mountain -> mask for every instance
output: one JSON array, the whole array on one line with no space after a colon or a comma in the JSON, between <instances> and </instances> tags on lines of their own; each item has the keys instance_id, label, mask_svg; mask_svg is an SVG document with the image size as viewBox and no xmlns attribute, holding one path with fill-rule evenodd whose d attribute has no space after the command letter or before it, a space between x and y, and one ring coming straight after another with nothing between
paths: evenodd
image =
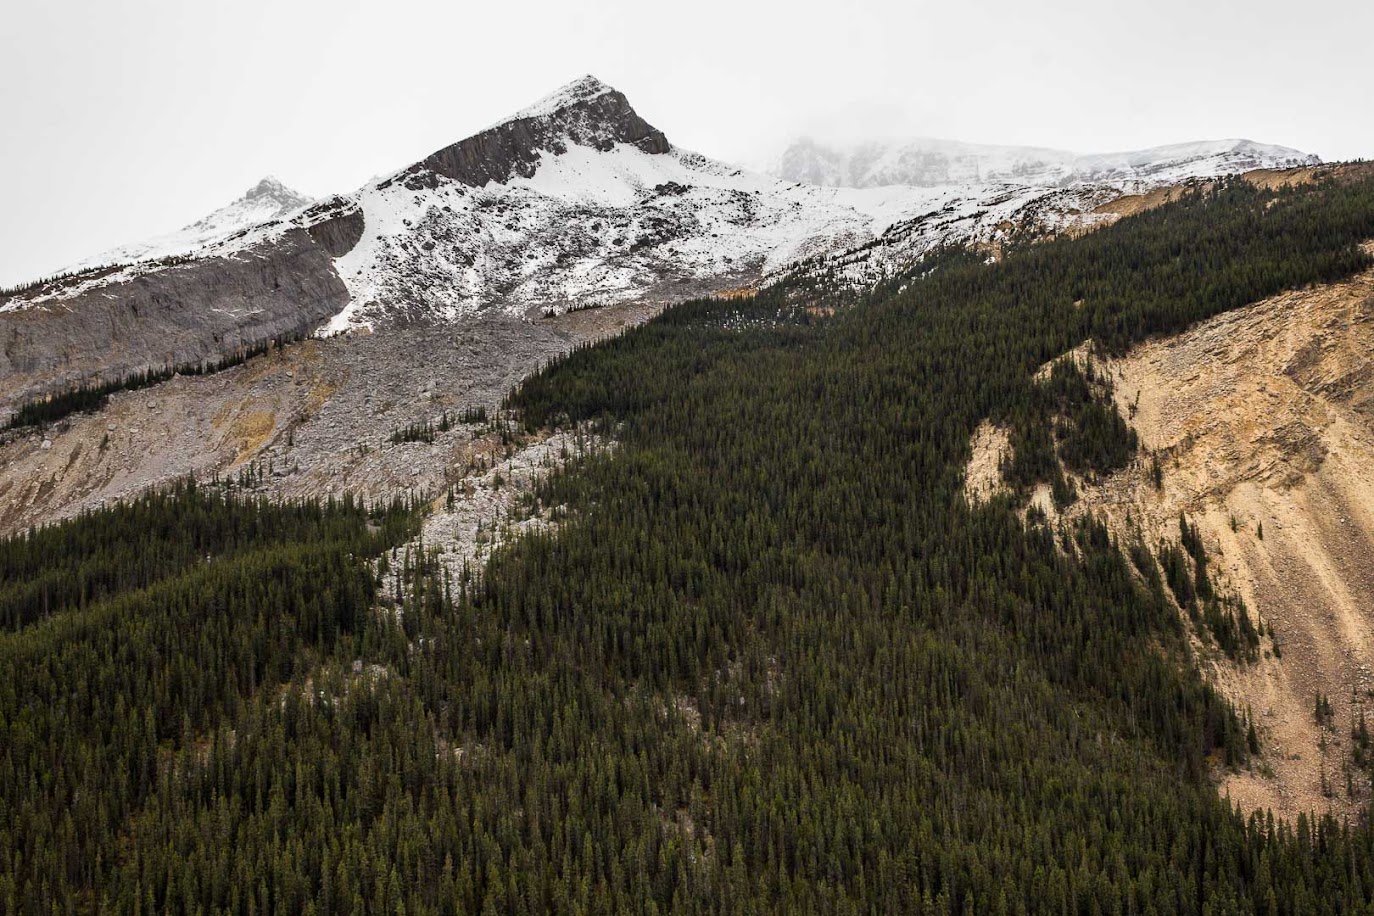
<instances>
[{"instance_id":1,"label":"mountain","mask_svg":"<svg viewBox=\"0 0 1374 916\"><path fill-rule=\"evenodd\" d=\"M150 368L210 364L274 338L457 319L493 312L527 319L619 303L660 304L766 282L799 263L827 256L821 268L860 285L889 274L938 245L968 240L993 246L1022 231L1054 231L1083 220L1127 188L1311 158L1277 148L1200 144L1144 154L1097 157L952 145L835 154L814 144L795 148L785 172L806 182L741 169L676 146L617 90L587 75L493 125L351 192L312 202L268 178L239 200L176 234L100 256L57 278L0 294L2 408L94 379L113 380Z\"/></svg>"},{"instance_id":2,"label":"mountain","mask_svg":"<svg viewBox=\"0 0 1374 916\"><path fill-rule=\"evenodd\" d=\"M1285 168L1319 164L1316 156L1285 147L1261 144L1246 140L1220 140L1178 144L1128 152L1085 155L1045 148L982 145L928 138L863 142L851 145L828 145L809 138L798 139L764 167L764 171L784 179L829 187L873 188L897 185L928 187L985 183L1008 183L1048 188L1109 184L1128 187L1144 184L1167 183L1263 168Z\"/></svg>"},{"instance_id":3,"label":"mountain","mask_svg":"<svg viewBox=\"0 0 1374 916\"><path fill-rule=\"evenodd\" d=\"M148 260L187 255L220 242L256 225L280 220L308 206L312 200L288 187L274 177L268 175L234 201L176 232L138 243L119 247L84 260L71 269L77 271L115 264L125 264Z\"/></svg>"},{"instance_id":4,"label":"mountain","mask_svg":"<svg viewBox=\"0 0 1374 916\"><path fill-rule=\"evenodd\" d=\"M302 208L271 193L256 194L168 240L132 247L61 277L0 295L0 327L9 343L0 354L0 376L10 405L93 378L114 379L152 367L210 362L274 337L423 321L448 321L492 311L531 318L584 306L636 301L662 304L756 282L802 257L869 244L896 222L921 212L985 212L982 203L916 188L878 193L807 186L745 171L677 147L632 108L623 93L585 76L497 124L358 189ZM274 214L258 222L239 218L268 211Z\"/></svg>"},{"instance_id":5,"label":"mountain","mask_svg":"<svg viewBox=\"0 0 1374 916\"><path fill-rule=\"evenodd\" d=\"M447 318L495 307L518 315L648 297L668 301L757 278L764 271L817 249L865 241L886 227L880 216L832 190L794 187L679 149L631 108L624 95L590 76L577 81L502 122L361 189L355 196L368 228L360 245L339 261L339 273L350 289L351 307L330 324L334 331L397 314L437 314Z\"/></svg>"},{"instance_id":6,"label":"mountain","mask_svg":"<svg viewBox=\"0 0 1374 916\"><path fill-rule=\"evenodd\" d=\"M0 438L0 830L0 912L411 912L1364 913L1374 908L1374 753L1366 727L1374 678L1374 168L1361 164L1252 173L1243 180L1174 184L1171 177L1283 162L1286 153L1208 145L1084 160L1028 154L1015 181L983 165L949 184L824 187L739 169L678 148L614 89L588 78L350 193L293 205L275 191L201 224L194 244L128 250L123 259L0 294L0 409L19 406Z\"/></svg>"},{"instance_id":7,"label":"mountain","mask_svg":"<svg viewBox=\"0 0 1374 916\"><path fill-rule=\"evenodd\" d=\"M295 342L220 372L178 376L47 424L0 434L0 531L0 608L0 911L253 913L1369 913L1374 904L1370 713L1374 507L1374 321L1374 174L1307 169L1222 184L1095 230L1013 248L996 261L952 249L860 297L830 321L809 276L783 275L759 292L685 302L635 330L631 305L528 321L495 307L442 322L378 320L374 330ZM367 221L347 201L313 206L288 233L300 253L356 250ZM503 155L500 135L450 157L459 175L553 171L544 156ZM665 161L648 131L609 144ZM255 242L239 280L282 262ZM426 165L397 182L460 182ZM968 488L981 452L983 497Z\"/></svg>"}]
</instances>

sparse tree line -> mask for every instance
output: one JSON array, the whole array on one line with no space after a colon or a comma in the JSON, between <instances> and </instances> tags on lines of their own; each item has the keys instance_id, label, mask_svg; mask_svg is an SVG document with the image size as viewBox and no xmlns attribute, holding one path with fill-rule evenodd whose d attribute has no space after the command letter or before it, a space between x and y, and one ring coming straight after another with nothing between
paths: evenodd
<instances>
[{"instance_id":1,"label":"sparse tree line","mask_svg":"<svg viewBox=\"0 0 1374 916\"><path fill-rule=\"evenodd\" d=\"M412 442L433 443L437 435L449 432L456 423L471 425L488 424L488 413L484 406L466 408L455 413L445 410L438 421L429 420L413 422L392 432L389 440L393 445Z\"/></svg>"}]
</instances>

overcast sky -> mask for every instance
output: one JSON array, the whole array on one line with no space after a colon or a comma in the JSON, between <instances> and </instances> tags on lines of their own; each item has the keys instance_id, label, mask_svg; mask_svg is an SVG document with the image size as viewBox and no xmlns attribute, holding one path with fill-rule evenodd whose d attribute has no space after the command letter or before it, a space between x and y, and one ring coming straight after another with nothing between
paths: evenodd
<instances>
[{"instance_id":1,"label":"overcast sky","mask_svg":"<svg viewBox=\"0 0 1374 916\"><path fill-rule=\"evenodd\" d=\"M1335 0L1300 5L1272 0L1041 0L856 0L751 2L747 0L454 2L330 0L6 0L0 35L0 284L29 279L114 246L179 228L236 197L267 173L312 196L349 190L475 131L587 72L626 92L636 109L675 143L723 159L751 160L797 134L913 135L1109 152L1193 139L1241 137L1298 147L1328 158L1373 157L1374 2Z\"/></svg>"}]
</instances>

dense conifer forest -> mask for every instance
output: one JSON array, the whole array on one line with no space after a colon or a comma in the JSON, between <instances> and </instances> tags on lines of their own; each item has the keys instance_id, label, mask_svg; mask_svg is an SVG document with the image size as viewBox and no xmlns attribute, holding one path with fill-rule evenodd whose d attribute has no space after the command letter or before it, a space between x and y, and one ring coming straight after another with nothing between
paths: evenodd
<instances>
[{"instance_id":1,"label":"dense conifer forest","mask_svg":"<svg viewBox=\"0 0 1374 916\"><path fill-rule=\"evenodd\" d=\"M1211 778L1262 753L1248 719L1198 677L1186 628L1220 641L1223 628L1205 622L1206 561L1182 519L1175 571L1158 545L1121 544L1093 520L1060 529L1020 510L1026 487L1142 460L1129 425L1107 404L1092 368L1065 363L1038 381L1037 368L1091 338L1109 353L1293 286L1337 279L1370 265L1357 243L1374 236L1374 184L1324 184L1272 193L1232 181L1088 235L1013 249L996 265L970 252L941 252L822 319L809 306L837 293L814 281L780 284L750 299L692 301L623 336L577 351L524 383L506 407L529 431L585 423L618 441L542 483L536 500L563 509L561 526L502 546L482 573L449 580L425 551L411 548L416 506L269 505L191 484L1 543L0 547L0 912L403 913L1365 913L1374 903L1374 835L1367 825L1240 815L1219 798ZM971 432L987 417L1014 430L1013 493L972 509L961 491Z\"/></svg>"}]
</instances>

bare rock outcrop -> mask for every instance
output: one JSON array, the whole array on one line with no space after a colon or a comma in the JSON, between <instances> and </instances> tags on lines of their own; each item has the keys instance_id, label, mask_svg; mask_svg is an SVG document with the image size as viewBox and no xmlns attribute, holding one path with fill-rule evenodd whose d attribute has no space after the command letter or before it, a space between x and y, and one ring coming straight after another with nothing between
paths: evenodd
<instances>
[{"instance_id":1,"label":"bare rock outcrop","mask_svg":"<svg viewBox=\"0 0 1374 916\"><path fill-rule=\"evenodd\" d=\"M361 239L365 228L364 216L356 201L341 197L336 197L303 213L309 235L334 258L342 257L354 248Z\"/></svg>"},{"instance_id":2,"label":"bare rock outcrop","mask_svg":"<svg viewBox=\"0 0 1374 916\"><path fill-rule=\"evenodd\" d=\"M310 229L292 229L280 237L229 256L196 259L150 271L136 271L123 281L95 284L85 292L0 313L0 410L95 379L113 380L144 369L214 361L238 349L277 337L311 332L348 303L348 291L335 270L330 250L346 241L352 217L342 215L318 242Z\"/></svg>"},{"instance_id":3,"label":"bare rock outcrop","mask_svg":"<svg viewBox=\"0 0 1374 916\"><path fill-rule=\"evenodd\" d=\"M423 169L476 188L491 182L504 183L514 176L532 177L543 153L564 154L569 142L608 152L619 142L652 154L666 154L672 149L666 137L636 113L624 94L589 76L566 87L559 99L547 101L548 110L531 111L437 151L413 168L417 172Z\"/></svg>"}]
</instances>

